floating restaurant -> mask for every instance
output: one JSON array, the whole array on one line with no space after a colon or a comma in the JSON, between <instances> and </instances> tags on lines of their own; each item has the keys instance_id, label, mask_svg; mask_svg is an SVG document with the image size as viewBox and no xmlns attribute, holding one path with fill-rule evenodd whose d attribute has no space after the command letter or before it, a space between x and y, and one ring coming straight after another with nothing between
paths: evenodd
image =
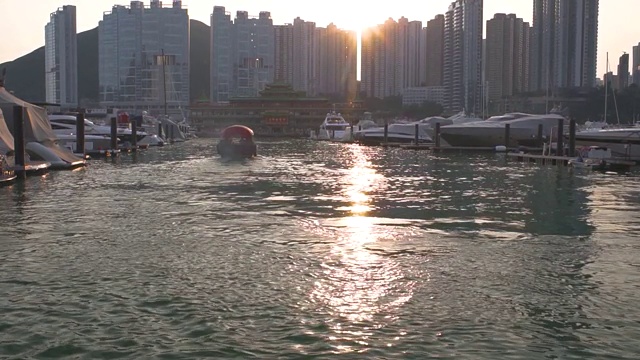
<instances>
[{"instance_id":1,"label":"floating restaurant","mask_svg":"<svg viewBox=\"0 0 640 360\"><path fill-rule=\"evenodd\" d=\"M346 103L332 104L328 98L308 97L304 91L295 91L291 85L278 83L268 85L257 97L241 97L231 98L229 102L216 104L202 103L192 104L190 112L190 120L198 129L200 134L208 134L215 135L219 130L231 125L242 125L252 128L258 136L307 136L311 130L317 130L320 126L329 112L333 110L340 113L349 123L357 123L362 117L365 111L363 101L356 100Z\"/></svg>"}]
</instances>

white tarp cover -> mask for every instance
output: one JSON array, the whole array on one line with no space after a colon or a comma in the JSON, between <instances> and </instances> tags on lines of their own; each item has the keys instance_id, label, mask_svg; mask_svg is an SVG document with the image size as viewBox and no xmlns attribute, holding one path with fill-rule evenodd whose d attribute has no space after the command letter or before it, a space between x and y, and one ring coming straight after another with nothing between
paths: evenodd
<instances>
[{"instance_id":1,"label":"white tarp cover","mask_svg":"<svg viewBox=\"0 0 640 360\"><path fill-rule=\"evenodd\" d=\"M58 140L51 128L45 109L23 101L7 91L4 87L0 87L0 108L3 112L5 120L9 130L13 132L13 108L15 105L24 107L23 119L24 117L24 130L25 142L40 142L44 144L48 142L54 143Z\"/></svg>"},{"instance_id":2,"label":"white tarp cover","mask_svg":"<svg viewBox=\"0 0 640 360\"><path fill-rule=\"evenodd\" d=\"M14 139L6 124L5 120L3 116L3 113L0 109L0 155L6 155L10 151L14 150Z\"/></svg>"},{"instance_id":3,"label":"white tarp cover","mask_svg":"<svg viewBox=\"0 0 640 360\"><path fill-rule=\"evenodd\" d=\"M390 124L388 127L388 133L401 134L415 136L415 127L416 123L402 124ZM430 124L422 124L418 123L418 134L420 139L430 139L430 131L431 127Z\"/></svg>"},{"instance_id":4,"label":"white tarp cover","mask_svg":"<svg viewBox=\"0 0 640 360\"><path fill-rule=\"evenodd\" d=\"M11 133L13 130L13 107L17 105L23 107L24 130L25 144L29 142L38 142L54 151L62 160L71 163L82 160L67 149L61 148L57 143L57 138L50 125L47 114L45 109L23 101L7 91L4 87L0 86L0 109L3 112L6 125Z\"/></svg>"},{"instance_id":5,"label":"white tarp cover","mask_svg":"<svg viewBox=\"0 0 640 360\"><path fill-rule=\"evenodd\" d=\"M186 137L177 124L173 121L169 119L165 118L159 118L158 120L162 123L163 127L163 133L166 129L164 127L168 125L170 129L170 133L168 134L163 134L166 139L169 135L173 135L173 139L186 140Z\"/></svg>"}]
</instances>

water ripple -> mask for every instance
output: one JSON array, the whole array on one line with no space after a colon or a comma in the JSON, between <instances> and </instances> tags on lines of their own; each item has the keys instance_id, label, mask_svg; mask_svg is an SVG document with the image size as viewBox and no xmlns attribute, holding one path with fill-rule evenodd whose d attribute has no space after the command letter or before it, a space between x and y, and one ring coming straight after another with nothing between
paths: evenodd
<instances>
[{"instance_id":1,"label":"water ripple","mask_svg":"<svg viewBox=\"0 0 640 360\"><path fill-rule=\"evenodd\" d=\"M300 358L304 357L385 358L637 358L640 314L636 299L640 284L637 237L640 233L640 187L635 174L625 177L575 172L562 168L507 163L503 155L431 154L425 152L302 141L260 142L260 158L239 163L224 163L211 156L215 151L213 142L198 140L110 160L94 160L85 171L57 172L0 190L0 214L5 222L0 238L0 358Z\"/></svg>"}]
</instances>

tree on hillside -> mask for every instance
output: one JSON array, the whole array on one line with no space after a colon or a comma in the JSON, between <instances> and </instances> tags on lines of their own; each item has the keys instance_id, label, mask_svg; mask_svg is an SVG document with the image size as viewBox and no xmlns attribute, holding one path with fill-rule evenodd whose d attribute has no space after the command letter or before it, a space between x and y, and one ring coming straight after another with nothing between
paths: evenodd
<instances>
[{"instance_id":1,"label":"tree on hillside","mask_svg":"<svg viewBox=\"0 0 640 360\"><path fill-rule=\"evenodd\" d=\"M425 101L420 105L410 105L403 107L403 115L406 117L416 119L423 119L427 117L439 116L443 113L444 109L442 105L434 102L429 101Z\"/></svg>"}]
</instances>

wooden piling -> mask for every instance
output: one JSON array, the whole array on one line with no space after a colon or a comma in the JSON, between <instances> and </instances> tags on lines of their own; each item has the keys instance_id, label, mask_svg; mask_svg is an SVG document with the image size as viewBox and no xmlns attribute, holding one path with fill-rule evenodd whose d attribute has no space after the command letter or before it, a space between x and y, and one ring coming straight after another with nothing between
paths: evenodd
<instances>
[{"instance_id":1,"label":"wooden piling","mask_svg":"<svg viewBox=\"0 0 640 360\"><path fill-rule=\"evenodd\" d=\"M169 132L169 125L167 124L165 124L164 129L165 140L168 140L166 141L171 142L171 140Z\"/></svg>"},{"instance_id":2,"label":"wooden piling","mask_svg":"<svg viewBox=\"0 0 640 360\"><path fill-rule=\"evenodd\" d=\"M564 123L564 119L560 118L561 119L558 119L557 142L556 151L556 155L560 156L564 156L563 132Z\"/></svg>"},{"instance_id":3,"label":"wooden piling","mask_svg":"<svg viewBox=\"0 0 640 360\"><path fill-rule=\"evenodd\" d=\"M174 141L174 128L173 126L168 124L167 126L168 126L169 131L168 131L171 143L172 142ZM335 132L334 130L334 134L335 136Z\"/></svg>"},{"instance_id":4,"label":"wooden piling","mask_svg":"<svg viewBox=\"0 0 640 360\"><path fill-rule=\"evenodd\" d=\"M117 129L117 119L112 117L110 127L111 125L111 150L117 150L118 148Z\"/></svg>"},{"instance_id":5,"label":"wooden piling","mask_svg":"<svg viewBox=\"0 0 640 360\"><path fill-rule=\"evenodd\" d=\"M544 144L543 137L543 124L539 124L538 126L537 139L537 146L539 147L543 147L543 142Z\"/></svg>"},{"instance_id":6,"label":"wooden piling","mask_svg":"<svg viewBox=\"0 0 640 360\"><path fill-rule=\"evenodd\" d=\"M440 137L441 128L441 124L438 122L436 123L435 132L435 146L436 148L440 148L441 144Z\"/></svg>"},{"instance_id":7,"label":"wooden piling","mask_svg":"<svg viewBox=\"0 0 640 360\"><path fill-rule=\"evenodd\" d=\"M162 138L164 138L163 135L163 130L162 123L158 123L158 136Z\"/></svg>"},{"instance_id":8,"label":"wooden piling","mask_svg":"<svg viewBox=\"0 0 640 360\"><path fill-rule=\"evenodd\" d=\"M85 115L83 111L80 111L76 116L76 146L75 153L82 154L84 157L85 151L85 128L84 123L85 119Z\"/></svg>"},{"instance_id":9,"label":"wooden piling","mask_svg":"<svg viewBox=\"0 0 640 360\"><path fill-rule=\"evenodd\" d=\"M569 135L569 152L568 156L570 157L574 157L575 156L576 144L576 121L573 119L570 120Z\"/></svg>"},{"instance_id":10,"label":"wooden piling","mask_svg":"<svg viewBox=\"0 0 640 360\"><path fill-rule=\"evenodd\" d=\"M132 120L131 125L131 134L132 138L131 145L134 150L137 150L138 147L137 142L137 122L136 120Z\"/></svg>"},{"instance_id":11,"label":"wooden piling","mask_svg":"<svg viewBox=\"0 0 640 360\"><path fill-rule=\"evenodd\" d=\"M384 143L386 144L388 141L388 123L385 123L384 128Z\"/></svg>"},{"instance_id":12,"label":"wooden piling","mask_svg":"<svg viewBox=\"0 0 640 360\"><path fill-rule=\"evenodd\" d=\"M415 145L418 145L419 143L419 124L415 124L415 132L414 137Z\"/></svg>"},{"instance_id":13,"label":"wooden piling","mask_svg":"<svg viewBox=\"0 0 640 360\"><path fill-rule=\"evenodd\" d=\"M16 168L15 172L18 178L22 179L26 178L25 143L24 134L24 126L23 111L24 111L22 106L14 106L13 111L14 125L14 138L15 168Z\"/></svg>"},{"instance_id":14,"label":"wooden piling","mask_svg":"<svg viewBox=\"0 0 640 360\"><path fill-rule=\"evenodd\" d=\"M505 132L504 137L505 135L504 146L508 148L509 148L510 144L510 124L508 123L506 124L505 125Z\"/></svg>"}]
</instances>

